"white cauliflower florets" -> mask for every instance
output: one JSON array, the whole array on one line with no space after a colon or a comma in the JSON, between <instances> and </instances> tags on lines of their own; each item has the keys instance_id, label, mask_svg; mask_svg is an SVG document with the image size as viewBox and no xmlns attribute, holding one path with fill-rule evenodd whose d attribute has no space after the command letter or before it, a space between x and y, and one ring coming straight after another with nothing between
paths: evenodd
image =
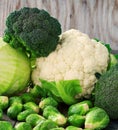
<instances>
[{"instance_id":1,"label":"white cauliflower florets","mask_svg":"<svg viewBox=\"0 0 118 130\"><path fill-rule=\"evenodd\" d=\"M84 34L77 30L73 29L70 30L65 32L60 36L60 43L55 51L51 53L48 57L44 58L38 58L36 62L36 70L35 68L32 74L32 79L34 83L35 84L39 84L39 78L44 79L50 81L69 80L70 79L79 79L80 81L80 85L82 86L83 92L80 96L86 96L90 94L91 94L92 91L97 80L95 74L95 73L99 73L101 74L106 71L108 65L109 57L109 53L106 47L100 43L95 41L95 40L89 38L88 35Z\"/></svg>"}]
</instances>

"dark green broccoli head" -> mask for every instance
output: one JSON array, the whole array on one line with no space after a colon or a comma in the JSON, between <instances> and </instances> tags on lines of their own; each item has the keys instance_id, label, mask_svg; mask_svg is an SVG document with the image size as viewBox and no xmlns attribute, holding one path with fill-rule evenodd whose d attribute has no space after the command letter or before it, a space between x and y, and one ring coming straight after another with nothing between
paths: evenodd
<instances>
[{"instance_id":1,"label":"dark green broccoli head","mask_svg":"<svg viewBox=\"0 0 118 130\"><path fill-rule=\"evenodd\" d=\"M32 57L33 56L37 57L46 56L51 52L55 50L58 43L59 37L59 36L61 33L61 26L57 19L54 18L49 15L49 13L44 10L40 10L37 8L33 8L25 7L17 11L10 13L6 20L6 29L4 32L4 41L5 41L11 45L13 47L17 49L21 48L22 49L29 53Z\"/></svg>"},{"instance_id":2,"label":"dark green broccoli head","mask_svg":"<svg viewBox=\"0 0 118 130\"><path fill-rule=\"evenodd\" d=\"M95 106L101 107L102 108L109 114L110 118L114 119L118 119L118 62L115 66L111 67L111 69L102 75L98 81L95 87Z\"/></svg>"}]
</instances>

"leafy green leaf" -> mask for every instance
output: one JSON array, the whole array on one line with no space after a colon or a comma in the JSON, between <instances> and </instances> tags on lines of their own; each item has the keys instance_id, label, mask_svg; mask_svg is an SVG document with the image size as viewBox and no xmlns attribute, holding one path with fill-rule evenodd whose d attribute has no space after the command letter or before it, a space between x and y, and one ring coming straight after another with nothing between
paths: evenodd
<instances>
[{"instance_id":1,"label":"leafy green leaf","mask_svg":"<svg viewBox=\"0 0 118 130\"><path fill-rule=\"evenodd\" d=\"M110 53L112 49L111 48L110 44L105 43L96 38L93 39L96 40L96 41L101 43L102 44L107 48L109 53Z\"/></svg>"},{"instance_id":2,"label":"leafy green leaf","mask_svg":"<svg viewBox=\"0 0 118 130\"><path fill-rule=\"evenodd\" d=\"M47 89L50 93L51 91L52 96L59 99L61 98L66 104L72 104L76 102L77 102L76 95L82 92L82 88L81 88L79 80L75 79L76 80L67 80L55 81L51 81L51 82L41 79L40 82L41 80L42 88L43 88Z\"/></svg>"}]
</instances>

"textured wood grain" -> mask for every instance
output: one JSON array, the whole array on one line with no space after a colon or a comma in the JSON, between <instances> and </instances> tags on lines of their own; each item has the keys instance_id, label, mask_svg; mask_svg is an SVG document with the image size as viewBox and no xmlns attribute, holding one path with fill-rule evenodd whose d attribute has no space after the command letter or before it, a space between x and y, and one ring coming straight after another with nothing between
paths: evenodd
<instances>
[{"instance_id":1,"label":"textured wood grain","mask_svg":"<svg viewBox=\"0 0 118 130\"><path fill-rule=\"evenodd\" d=\"M91 38L95 37L100 39L101 40L111 44L112 49L117 50L118 50L118 0L0 0L0 35L4 35L3 34L5 27L5 20L9 13L15 10L25 6L34 7L38 7L38 8L47 10L53 17L58 18L58 19L62 26L62 30L65 31L71 28L79 29L81 31L88 34Z\"/></svg>"}]
</instances>

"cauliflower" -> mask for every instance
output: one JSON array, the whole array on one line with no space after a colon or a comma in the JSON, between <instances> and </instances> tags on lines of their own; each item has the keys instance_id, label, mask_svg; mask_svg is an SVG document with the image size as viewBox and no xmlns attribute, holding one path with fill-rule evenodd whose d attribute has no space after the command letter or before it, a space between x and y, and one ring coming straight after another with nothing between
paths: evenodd
<instances>
[{"instance_id":1,"label":"cauliflower","mask_svg":"<svg viewBox=\"0 0 118 130\"><path fill-rule=\"evenodd\" d=\"M33 70L32 77L34 84L40 84L39 82L39 78L44 79L50 81L69 80L72 79L79 79L81 87L82 87L82 94L79 94L78 97L86 97L91 94L92 91L97 80L96 75L95 77L96 72L101 74L107 70L107 68L109 60L109 53L106 47L99 42L97 42L94 40L89 38L89 36L83 33L78 30L72 29L69 30L61 34L60 39L60 43L57 47L56 50L49 54L48 57L42 57L37 59L36 64L36 68Z\"/></svg>"}]
</instances>

